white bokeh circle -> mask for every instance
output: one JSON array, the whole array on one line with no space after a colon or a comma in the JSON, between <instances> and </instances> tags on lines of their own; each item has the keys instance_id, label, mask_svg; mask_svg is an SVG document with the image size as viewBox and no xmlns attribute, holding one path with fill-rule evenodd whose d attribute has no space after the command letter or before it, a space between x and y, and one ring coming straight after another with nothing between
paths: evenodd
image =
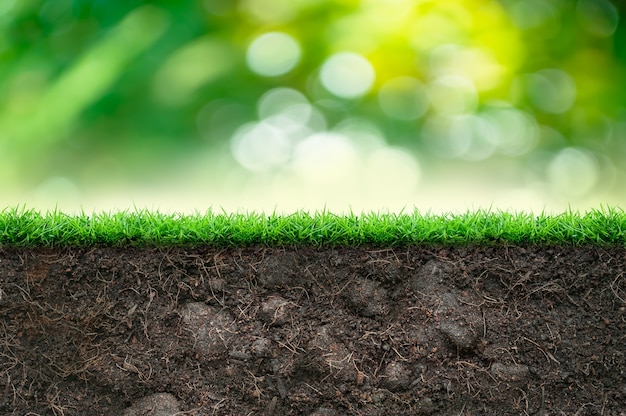
<instances>
[{"instance_id":1,"label":"white bokeh circle","mask_svg":"<svg viewBox=\"0 0 626 416\"><path fill-rule=\"evenodd\" d=\"M369 61L359 54L352 52L342 52L333 55L325 61L321 69L320 78L323 85L327 90L336 96L348 99L358 98L364 95L372 88L375 78L375 70Z\"/></svg>"},{"instance_id":2,"label":"white bokeh circle","mask_svg":"<svg viewBox=\"0 0 626 416\"><path fill-rule=\"evenodd\" d=\"M259 36L252 41L248 48L246 56L246 60L249 67L252 71L260 75L270 77L283 75L290 71L296 66L300 59L301 55L301 49L299 43L291 36L285 33L279 32L270 32Z\"/></svg>"}]
</instances>

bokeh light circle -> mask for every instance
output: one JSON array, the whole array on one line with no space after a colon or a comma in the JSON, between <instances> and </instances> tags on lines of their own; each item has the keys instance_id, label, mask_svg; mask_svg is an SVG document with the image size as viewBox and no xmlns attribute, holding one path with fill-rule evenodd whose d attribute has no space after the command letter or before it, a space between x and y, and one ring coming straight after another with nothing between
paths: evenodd
<instances>
[{"instance_id":1,"label":"bokeh light circle","mask_svg":"<svg viewBox=\"0 0 626 416\"><path fill-rule=\"evenodd\" d=\"M320 131L326 129L326 121L323 114L316 108L311 105L306 97L300 91L290 88L280 87L267 91L259 100L257 106L259 118L269 123L286 132L292 141L300 139L310 134L314 131Z\"/></svg>"},{"instance_id":2,"label":"bokeh light circle","mask_svg":"<svg viewBox=\"0 0 626 416\"><path fill-rule=\"evenodd\" d=\"M342 52L333 55L325 61L321 69L320 78L323 85L329 92L339 97L349 99L357 98L366 94L372 88L375 78L375 72L371 63L359 54L351 52Z\"/></svg>"},{"instance_id":3,"label":"bokeh light circle","mask_svg":"<svg viewBox=\"0 0 626 416\"><path fill-rule=\"evenodd\" d=\"M411 77L403 76L389 80L380 88L378 97L381 108L386 115L393 118L401 120L414 120L424 115L427 110L429 105L429 101L426 88L418 79Z\"/></svg>"},{"instance_id":4,"label":"bokeh light circle","mask_svg":"<svg viewBox=\"0 0 626 416\"><path fill-rule=\"evenodd\" d=\"M514 24L520 29L525 30L536 28L541 28L545 30L543 26L548 24L558 26L559 12L553 4L545 0L525 0L512 3L509 7L509 14Z\"/></svg>"},{"instance_id":5,"label":"bokeh light circle","mask_svg":"<svg viewBox=\"0 0 626 416\"><path fill-rule=\"evenodd\" d=\"M367 119L353 117L349 117L344 119L333 128L333 132L337 133L350 138L357 147L361 154L367 154L386 145L386 141L384 137L383 133L379 127Z\"/></svg>"},{"instance_id":6,"label":"bokeh light circle","mask_svg":"<svg viewBox=\"0 0 626 416\"><path fill-rule=\"evenodd\" d=\"M298 9L301 5L299 1L289 0L242 0L240 1L216 0L222 3L233 3L238 10L245 13L251 18L263 24L274 24L288 22L296 16Z\"/></svg>"},{"instance_id":7,"label":"bokeh light circle","mask_svg":"<svg viewBox=\"0 0 626 416\"><path fill-rule=\"evenodd\" d=\"M256 172L270 171L284 165L287 161L290 155L292 147L288 137L283 131L268 123L264 122L250 123L243 126L236 131L231 141L231 152L236 161L242 166L249 170Z\"/></svg>"},{"instance_id":8,"label":"bokeh light circle","mask_svg":"<svg viewBox=\"0 0 626 416\"><path fill-rule=\"evenodd\" d=\"M472 81L466 77L455 75L447 75L436 78L430 85L429 93L432 106L439 114L451 116L471 113L475 110L478 104L478 95L475 87Z\"/></svg>"},{"instance_id":9,"label":"bokeh light circle","mask_svg":"<svg viewBox=\"0 0 626 416\"><path fill-rule=\"evenodd\" d=\"M578 0L577 11L579 20L587 32L599 37L608 37L614 35L619 23L619 13L614 4L606 0Z\"/></svg>"},{"instance_id":10,"label":"bokeh light circle","mask_svg":"<svg viewBox=\"0 0 626 416\"><path fill-rule=\"evenodd\" d=\"M572 107L576 99L577 93L576 86L573 79L569 75L563 71L558 69L544 69L533 74L528 77L528 94L533 105L544 112L558 114L563 113Z\"/></svg>"},{"instance_id":11,"label":"bokeh light circle","mask_svg":"<svg viewBox=\"0 0 626 416\"><path fill-rule=\"evenodd\" d=\"M547 168L547 178L554 192L567 196L575 196L579 197L584 195L591 191L597 183L599 176L599 168L597 160L590 152L579 148L567 147L557 153L551 161Z\"/></svg>"},{"instance_id":12,"label":"bokeh light circle","mask_svg":"<svg viewBox=\"0 0 626 416\"><path fill-rule=\"evenodd\" d=\"M351 139L341 134L329 132L315 133L297 144L293 152L292 167L299 177L309 184L319 186L327 186L342 183L350 183L356 181L357 169L359 160L357 150Z\"/></svg>"},{"instance_id":13,"label":"bokeh light circle","mask_svg":"<svg viewBox=\"0 0 626 416\"><path fill-rule=\"evenodd\" d=\"M299 44L294 38L287 34L280 32L270 32L259 36L252 42L248 48L246 58L249 68L254 72L263 76L271 77L283 75L290 71L296 66L300 59L301 55L301 49Z\"/></svg>"},{"instance_id":14,"label":"bokeh light circle","mask_svg":"<svg viewBox=\"0 0 626 416\"><path fill-rule=\"evenodd\" d=\"M452 159L461 157L469 149L470 143L470 137L466 135L454 135L452 130L454 119L449 117L435 115L428 118L424 124L422 131L422 139L425 145L431 153L439 157Z\"/></svg>"},{"instance_id":15,"label":"bokeh light circle","mask_svg":"<svg viewBox=\"0 0 626 416\"><path fill-rule=\"evenodd\" d=\"M459 156L463 159L471 161L479 161L484 160L491 156L495 151L497 147L497 133L495 132L492 124L482 117L474 115L462 115L453 118L449 134L457 140L465 144L465 148Z\"/></svg>"},{"instance_id":16,"label":"bokeh light circle","mask_svg":"<svg viewBox=\"0 0 626 416\"><path fill-rule=\"evenodd\" d=\"M539 128L536 120L530 115L513 107L507 103L493 103L480 115L491 124L498 146L498 153L511 156L519 156L527 153L532 150L537 143L539 138Z\"/></svg>"},{"instance_id":17,"label":"bokeh light circle","mask_svg":"<svg viewBox=\"0 0 626 416\"><path fill-rule=\"evenodd\" d=\"M305 95L295 89L284 87L279 87L268 91L259 99L257 108L259 117L262 119L270 117L281 113L287 108L298 105L309 105L309 102Z\"/></svg>"}]
</instances>

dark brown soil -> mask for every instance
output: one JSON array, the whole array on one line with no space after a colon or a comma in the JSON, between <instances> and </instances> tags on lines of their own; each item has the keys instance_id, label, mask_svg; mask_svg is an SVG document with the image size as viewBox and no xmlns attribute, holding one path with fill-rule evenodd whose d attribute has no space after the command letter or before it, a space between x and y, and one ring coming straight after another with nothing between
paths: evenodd
<instances>
[{"instance_id":1,"label":"dark brown soil","mask_svg":"<svg viewBox=\"0 0 626 416\"><path fill-rule=\"evenodd\" d=\"M0 250L0 415L391 415L626 415L626 248L518 247L490 247L415 247L397 250L366 248L316 249L312 248L188 249L91 248L48 250Z\"/></svg>"}]
</instances>

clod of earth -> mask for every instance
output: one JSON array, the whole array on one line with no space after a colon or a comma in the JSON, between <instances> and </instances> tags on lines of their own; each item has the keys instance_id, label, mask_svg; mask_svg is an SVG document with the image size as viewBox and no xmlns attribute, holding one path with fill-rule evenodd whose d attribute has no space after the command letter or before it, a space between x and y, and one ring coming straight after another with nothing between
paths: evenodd
<instances>
[{"instance_id":1,"label":"clod of earth","mask_svg":"<svg viewBox=\"0 0 626 416\"><path fill-rule=\"evenodd\" d=\"M497 246L455 247L424 246L401 249L346 248L316 249L311 247L224 249L200 248L120 248L0 249L0 414L165 416L258 414L271 415L447 415L452 414L519 415L549 414L626 415L626 249L622 247Z\"/></svg>"},{"instance_id":2,"label":"clod of earth","mask_svg":"<svg viewBox=\"0 0 626 416\"><path fill-rule=\"evenodd\" d=\"M166 393L157 393L141 399L136 402L130 407L123 412L123 416L174 416L180 412L178 402L173 395Z\"/></svg>"}]
</instances>

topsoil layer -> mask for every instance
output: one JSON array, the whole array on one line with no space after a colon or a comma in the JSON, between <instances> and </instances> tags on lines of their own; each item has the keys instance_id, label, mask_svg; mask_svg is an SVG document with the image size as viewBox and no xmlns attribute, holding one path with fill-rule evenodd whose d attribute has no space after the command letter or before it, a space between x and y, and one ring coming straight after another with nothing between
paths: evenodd
<instances>
[{"instance_id":1,"label":"topsoil layer","mask_svg":"<svg viewBox=\"0 0 626 416\"><path fill-rule=\"evenodd\" d=\"M48 250L0 250L0 415L392 415L626 415L626 249L590 247L495 247L414 247L398 250L366 248L316 249L312 248L182 249L93 248Z\"/></svg>"}]
</instances>

